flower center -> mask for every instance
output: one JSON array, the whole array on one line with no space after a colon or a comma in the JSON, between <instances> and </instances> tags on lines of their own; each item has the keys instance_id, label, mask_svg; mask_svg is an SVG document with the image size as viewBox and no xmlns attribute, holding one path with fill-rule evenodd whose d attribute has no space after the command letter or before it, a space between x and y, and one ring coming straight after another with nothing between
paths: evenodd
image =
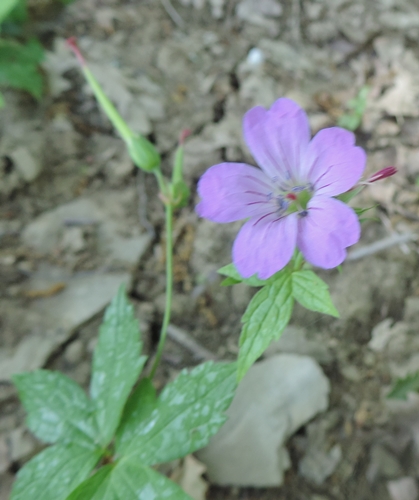
<instances>
[{"instance_id":1,"label":"flower center","mask_svg":"<svg viewBox=\"0 0 419 500\"><path fill-rule=\"evenodd\" d=\"M311 184L300 185L300 184L295 185L293 182L287 182L285 186L284 183L277 183L275 178L273 180L276 188L275 191L268 195L268 200L273 204L278 215L283 216L297 212L300 217L304 217L308 214L307 207L309 202L313 195L313 188Z\"/></svg>"}]
</instances>

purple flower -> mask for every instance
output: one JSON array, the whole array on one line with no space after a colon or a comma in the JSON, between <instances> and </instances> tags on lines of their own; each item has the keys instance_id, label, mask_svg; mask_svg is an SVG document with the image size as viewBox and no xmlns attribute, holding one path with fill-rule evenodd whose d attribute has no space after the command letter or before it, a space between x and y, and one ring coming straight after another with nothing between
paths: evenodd
<instances>
[{"instance_id":1,"label":"purple flower","mask_svg":"<svg viewBox=\"0 0 419 500\"><path fill-rule=\"evenodd\" d=\"M241 275L246 278L255 274L265 280L284 267L290 260L297 246L307 261L316 266L324 268L333 268L342 263L346 256L346 248L356 243L360 236L360 225L354 210L333 197L348 191L358 182L364 170L366 159L364 150L354 145L355 139L353 133L338 127L320 130L311 141L307 115L297 104L285 97L276 101L268 111L260 106L250 109L243 118L244 139L261 169L241 163L221 163L209 168L200 179L198 189L201 200L195 209L200 216L219 223L226 223L248 218L239 232L233 246L233 262Z\"/></svg>"}]
</instances>

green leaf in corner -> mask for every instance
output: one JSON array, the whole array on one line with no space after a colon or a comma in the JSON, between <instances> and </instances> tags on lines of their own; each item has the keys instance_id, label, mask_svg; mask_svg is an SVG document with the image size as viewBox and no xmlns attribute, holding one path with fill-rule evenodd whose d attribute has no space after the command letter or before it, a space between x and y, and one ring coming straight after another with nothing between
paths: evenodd
<instances>
[{"instance_id":1,"label":"green leaf in corner","mask_svg":"<svg viewBox=\"0 0 419 500\"><path fill-rule=\"evenodd\" d=\"M293 272L292 277L292 293L294 298L304 307L309 310L326 314L336 317L339 317L339 313L333 304L330 295L328 285L312 271L303 269L303 270Z\"/></svg>"},{"instance_id":2,"label":"green leaf in corner","mask_svg":"<svg viewBox=\"0 0 419 500\"><path fill-rule=\"evenodd\" d=\"M400 378L397 380L389 394L388 393L387 398L394 399L406 400L408 393L413 392L419 392L419 371L408 375L404 378Z\"/></svg>"},{"instance_id":3,"label":"green leaf in corner","mask_svg":"<svg viewBox=\"0 0 419 500\"><path fill-rule=\"evenodd\" d=\"M216 433L227 418L225 414L232 400L236 386L236 363L215 363L210 361L199 365L190 371L184 369L177 378L166 386L159 397L155 410L144 420L138 423L135 436L128 442L122 441L116 452L129 460L149 465L166 462L185 456L207 445L212 435Z\"/></svg>"},{"instance_id":4,"label":"green leaf in corner","mask_svg":"<svg viewBox=\"0 0 419 500\"><path fill-rule=\"evenodd\" d=\"M117 295L105 312L104 320L100 328L98 344L94 352L92 376L90 390L92 400L94 404L101 445L106 447L111 441L120 421L123 409L133 386L138 378L146 359L144 355L140 357L142 345L140 340L139 325L134 315L133 308L126 296L124 289L121 285Z\"/></svg>"},{"instance_id":5,"label":"green leaf in corner","mask_svg":"<svg viewBox=\"0 0 419 500\"><path fill-rule=\"evenodd\" d=\"M0 39L0 85L2 85L27 91L37 99L41 99L43 88L43 81L41 73L39 71L39 65L44 57L44 52L42 47L37 40L32 40L23 45L11 40Z\"/></svg>"},{"instance_id":6,"label":"green leaf in corner","mask_svg":"<svg viewBox=\"0 0 419 500\"><path fill-rule=\"evenodd\" d=\"M0 23L1 23L7 18L9 14L17 5L21 0L2 0L0 3Z\"/></svg>"},{"instance_id":7,"label":"green leaf in corner","mask_svg":"<svg viewBox=\"0 0 419 500\"><path fill-rule=\"evenodd\" d=\"M63 374L46 370L37 370L32 372L15 375L13 379L24 407L28 414L26 422L31 431L41 440L48 443L77 443L87 448L94 448L97 441L97 431L93 417L94 407L81 387Z\"/></svg>"},{"instance_id":8,"label":"green leaf in corner","mask_svg":"<svg viewBox=\"0 0 419 500\"><path fill-rule=\"evenodd\" d=\"M33 458L20 469L13 487L10 500L64 500L80 483L86 479L101 457L101 451L88 449L75 444L67 445L58 444L47 448Z\"/></svg>"},{"instance_id":9,"label":"green leaf in corner","mask_svg":"<svg viewBox=\"0 0 419 500\"><path fill-rule=\"evenodd\" d=\"M285 268L275 275L275 280L271 282L258 291L249 304L242 318L243 326L240 338L240 348L238 360L238 379L242 379L250 367L263 353L270 344L272 340L278 340L289 321L292 313L294 301L292 293L291 271L287 268Z\"/></svg>"},{"instance_id":10,"label":"green leaf in corner","mask_svg":"<svg viewBox=\"0 0 419 500\"><path fill-rule=\"evenodd\" d=\"M267 281L259 279L256 275L249 278L243 278L239 273L233 263L225 266L216 271L220 274L229 278L235 281L230 281L224 280L222 283L223 286L227 286L241 282L245 283L250 286L259 287L266 285Z\"/></svg>"},{"instance_id":11,"label":"green leaf in corner","mask_svg":"<svg viewBox=\"0 0 419 500\"><path fill-rule=\"evenodd\" d=\"M164 476L152 469L137 462L133 462L128 460L121 460L113 466L106 466L101 469L93 476L80 485L66 500L149 500L153 499L164 500L193 500L179 486Z\"/></svg>"}]
</instances>

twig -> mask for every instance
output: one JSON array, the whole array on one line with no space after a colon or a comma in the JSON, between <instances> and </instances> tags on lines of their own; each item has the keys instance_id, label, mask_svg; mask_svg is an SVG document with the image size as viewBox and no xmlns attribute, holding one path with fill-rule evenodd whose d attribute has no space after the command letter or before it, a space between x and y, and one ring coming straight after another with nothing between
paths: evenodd
<instances>
[{"instance_id":1,"label":"twig","mask_svg":"<svg viewBox=\"0 0 419 500\"><path fill-rule=\"evenodd\" d=\"M172 20L179 28L184 29L185 25L185 23L183 19L176 10L171 3L170 0L161 0L161 2L168 15L169 15Z\"/></svg>"},{"instance_id":2,"label":"twig","mask_svg":"<svg viewBox=\"0 0 419 500\"><path fill-rule=\"evenodd\" d=\"M169 338L183 347L192 353L196 359L203 360L216 360L217 356L202 346L185 331L171 324L170 323L167 330L167 334Z\"/></svg>"},{"instance_id":3,"label":"twig","mask_svg":"<svg viewBox=\"0 0 419 500\"><path fill-rule=\"evenodd\" d=\"M414 241L417 239L417 235L413 233L395 233L390 236L375 242L352 251L348 255L347 260L353 261L354 260L358 260L362 258L376 253L389 248L396 245L399 245Z\"/></svg>"}]
</instances>

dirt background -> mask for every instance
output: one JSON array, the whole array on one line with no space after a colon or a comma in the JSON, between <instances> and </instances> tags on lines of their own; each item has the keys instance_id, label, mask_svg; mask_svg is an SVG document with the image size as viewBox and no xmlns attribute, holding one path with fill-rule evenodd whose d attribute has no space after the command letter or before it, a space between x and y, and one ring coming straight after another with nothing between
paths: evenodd
<instances>
[{"instance_id":1,"label":"dirt background","mask_svg":"<svg viewBox=\"0 0 419 500\"><path fill-rule=\"evenodd\" d=\"M332 385L329 410L300 431L287 445L293 461L282 488L266 490L210 487L207 499L368 500L416 500L415 485L419 475L419 400L413 394L407 402L390 402L384 398L394 378L419 369L419 286L416 235L419 214L419 8L414 0L286 0L144 0L82 0L58 10L46 2L33 2L30 29L48 50L43 69L48 90L40 104L20 93L5 91L6 105L0 114L0 499L8 499L15 472L41 447L24 429L24 414L9 378L13 372L40 367L59 369L87 387L90 371L90 361L102 310L121 282L126 282L140 319L147 353L154 352L164 305L163 211L154 180L135 169L107 119L101 113L63 40L74 34L100 83L133 129L152 139L163 156L163 169L168 175L180 131L186 127L193 131L186 144L185 175L193 193L190 205L178 213L175 225L175 294L172 324L220 359L235 358L241 316L254 291L242 285L222 289L215 270L230 262L231 245L240 224L218 225L198 219L194 212L196 182L205 169L221 160L253 162L241 138L241 117L248 108L257 104L268 106L281 95L293 98L308 111L313 132L336 123L363 85L371 87L356 141L368 151L367 174L393 164L400 170L395 177L367 188L357 201L357 206L372 207L359 245L340 272L321 273L330 286L342 319L329 319L297 308L292 319L295 335L279 350L311 355L321 364ZM195 365L201 351L174 340L173 329L157 379L160 387L183 367ZM299 474L299 464L307 450L317 450L330 466L328 477L317 482ZM339 445L339 460L330 459L330 449Z\"/></svg>"}]
</instances>

